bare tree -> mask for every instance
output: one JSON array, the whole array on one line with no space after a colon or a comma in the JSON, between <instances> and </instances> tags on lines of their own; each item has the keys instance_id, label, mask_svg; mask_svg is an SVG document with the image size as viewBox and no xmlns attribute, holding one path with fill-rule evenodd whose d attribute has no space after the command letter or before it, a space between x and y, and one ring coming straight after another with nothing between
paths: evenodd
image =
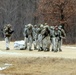
<instances>
[{"instance_id":1,"label":"bare tree","mask_svg":"<svg viewBox=\"0 0 76 75\"><path fill-rule=\"evenodd\" d=\"M14 31L13 38L14 39L16 40L23 39L23 31L24 25L29 24L27 23L32 23L33 25L36 24L43 23L47 22L50 25L57 25L61 24L63 25L65 30L66 30L67 35L66 39L66 43L76 43L76 28L75 30L76 26L76 0L0 0L0 30L2 30L5 24L9 23L12 24L13 27L15 32ZM0 31L0 39L4 38L3 37L2 31Z\"/></svg>"},{"instance_id":2,"label":"bare tree","mask_svg":"<svg viewBox=\"0 0 76 75\"><path fill-rule=\"evenodd\" d=\"M12 24L13 27L15 31L13 37L13 39L18 40L16 39L20 40L18 39L23 39L23 31L24 25L25 25L29 23L35 24L35 18L34 14L36 10L36 4L38 3L35 3L39 0L0 0L0 28L3 28L4 25L8 23Z\"/></svg>"},{"instance_id":3,"label":"bare tree","mask_svg":"<svg viewBox=\"0 0 76 75\"><path fill-rule=\"evenodd\" d=\"M75 14L76 16L76 3L75 5L76 1L76 0L40 0L39 3L38 9L37 12L37 17L41 20L39 21L43 21L44 24L46 22L50 25L57 25L61 24L64 28L66 31L67 35L66 39L66 43L76 43L76 38L75 40L76 36L76 30L75 32L74 28L76 25L75 21L74 20L76 19Z\"/></svg>"}]
</instances>

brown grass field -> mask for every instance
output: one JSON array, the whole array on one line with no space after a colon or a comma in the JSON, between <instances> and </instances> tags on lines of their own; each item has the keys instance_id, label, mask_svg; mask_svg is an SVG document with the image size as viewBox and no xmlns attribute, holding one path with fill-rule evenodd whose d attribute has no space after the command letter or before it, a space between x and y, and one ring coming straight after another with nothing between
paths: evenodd
<instances>
[{"instance_id":1,"label":"brown grass field","mask_svg":"<svg viewBox=\"0 0 76 75\"><path fill-rule=\"evenodd\" d=\"M76 75L76 48L70 48L73 46L68 47L70 46L65 46L61 47L63 48L63 51L61 52L54 53L50 51L51 52L39 52L36 50L35 50L31 52L27 50L14 50L13 45L13 43L10 43L10 46L11 50L5 50L5 46L4 46L5 44L2 40L0 43L1 43L0 50L0 67L3 67L7 65L3 65L6 63L11 64L13 65L11 65L5 69L4 70L0 70L0 75ZM72 45L75 47L76 45Z\"/></svg>"}]
</instances>

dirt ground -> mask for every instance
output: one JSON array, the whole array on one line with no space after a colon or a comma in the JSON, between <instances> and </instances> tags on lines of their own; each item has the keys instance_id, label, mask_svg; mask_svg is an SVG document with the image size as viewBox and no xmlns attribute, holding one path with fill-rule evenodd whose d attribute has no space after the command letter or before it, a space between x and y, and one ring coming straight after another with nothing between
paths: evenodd
<instances>
[{"instance_id":1,"label":"dirt ground","mask_svg":"<svg viewBox=\"0 0 76 75\"><path fill-rule=\"evenodd\" d=\"M5 50L5 43L6 42L2 41L0 43L1 44L0 47L0 75L76 75L76 45L69 45L71 46L67 45L68 46L64 45L62 47L63 51L62 52L58 52L56 53L49 51L51 52L39 52L36 50L31 51L27 50L16 50L13 48L14 44L12 41L10 44L10 50ZM13 64L11 65L6 65L4 64ZM5 69L1 69L5 67L6 67Z\"/></svg>"}]
</instances>

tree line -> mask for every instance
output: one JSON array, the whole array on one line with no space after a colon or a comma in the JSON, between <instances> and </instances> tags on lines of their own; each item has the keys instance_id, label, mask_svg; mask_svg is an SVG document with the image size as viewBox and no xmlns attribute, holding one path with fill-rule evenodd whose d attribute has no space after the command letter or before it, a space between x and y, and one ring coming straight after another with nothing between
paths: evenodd
<instances>
[{"instance_id":1,"label":"tree line","mask_svg":"<svg viewBox=\"0 0 76 75\"><path fill-rule=\"evenodd\" d=\"M23 31L24 25L28 24L29 23L34 24L32 25L43 23L43 24L46 23L51 26L52 25L57 25L61 24L63 25L67 35L65 42L66 44L70 43L68 44L72 44L76 43L76 0L0 0L0 30L1 30L4 26L6 24L10 23L14 29L15 32L14 33L12 37L12 40L17 40L24 39L23 35ZM2 38L3 38L2 32L0 31L0 40Z\"/></svg>"}]
</instances>

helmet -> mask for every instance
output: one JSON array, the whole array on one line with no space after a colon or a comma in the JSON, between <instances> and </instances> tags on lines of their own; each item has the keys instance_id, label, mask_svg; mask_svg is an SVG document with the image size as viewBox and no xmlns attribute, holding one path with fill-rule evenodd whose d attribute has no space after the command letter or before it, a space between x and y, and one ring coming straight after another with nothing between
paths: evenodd
<instances>
[{"instance_id":1,"label":"helmet","mask_svg":"<svg viewBox=\"0 0 76 75\"><path fill-rule=\"evenodd\" d=\"M58 25L58 29L62 29L62 28L61 24L59 27Z\"/></svg>"},{"instance_id":2,"label":"helmet","mask_svg":"<svg viewBox=\"0 0 76 75\"><path fill-rule=\"evenodd\" d=\"M32 28L32 24L28 24L28 28Z\"/></svg>"},{"instance_id":3,"label":"helmet","mask_svg":"<svg viewBox=\"0 0 76 75\"><path fill-rule=\"evenodd\" d=\"M58 26L55 26L55 30L58 30Z\"/></svg>"},{"instance_id":4,"label":"helmet","mask_svg":"<svg viewBox=\"0 0 76 75\"><path fill-rule=\"evenodd\" d=\"M43 28L43 24L41 24L40 27Z\"/></svg>"},{"instance_id":5,"label":"helmet","mask_svg":"<svg viewBox=\"0 0 76 75\"><path fill-rule=\"evenodd\" d=\"M34 25L35 29L37 26L38 25Z\"/></svg>"},{"instance_id":6,"label":"helmet","mask_svg":"<svg viewBox=\"0 0 76 75\"><path fill-rule=\"evenodd\" d=\"M44 25L48 25L46 22Z\"/></svg>"},{"instance_id":7,"label":"helmet","mask_svg":"<svg viewBox=\"0 0 76 75\"><path fill-rule=\"evenodd\" d=\"M11 28L11 24L7 24L7 27L10 28Z\"/></svg>"},{"instance_id":8,"label":"helmet","mask_svg":"<svg viewBox=\"0 0 76 75\"><path fill-rule=\"evenodd\" d=\"M55 27L56 28L58 28L57 24Z\"/></svg>"},{"instance_id":9,"label":"helmet","mask_svg":"<svg viewBox=\"0 0 76 75\"><path fill-rule=\"evenodd\" d=\"M54 29L54 26L50 26L50 29Z\"/></svg>"},{"instance_id":10,"label":"helmet","mask_svg":"<svg viewBox=\"0 0 76 75\"><path fill-rule=\"evenodd\" d=\"M33 24L29 23L28 26L31 26Z\"/></svg>"},{"instance_id":11,"label":"helmet","mask_svg":"<svg viewBox=\"0 0 76 75\"><path fill-rule=\"evenodd\" d=\"M50 27L47 25L43 27L45 28L45 29Z\"/></svg>"}]
</instances>

